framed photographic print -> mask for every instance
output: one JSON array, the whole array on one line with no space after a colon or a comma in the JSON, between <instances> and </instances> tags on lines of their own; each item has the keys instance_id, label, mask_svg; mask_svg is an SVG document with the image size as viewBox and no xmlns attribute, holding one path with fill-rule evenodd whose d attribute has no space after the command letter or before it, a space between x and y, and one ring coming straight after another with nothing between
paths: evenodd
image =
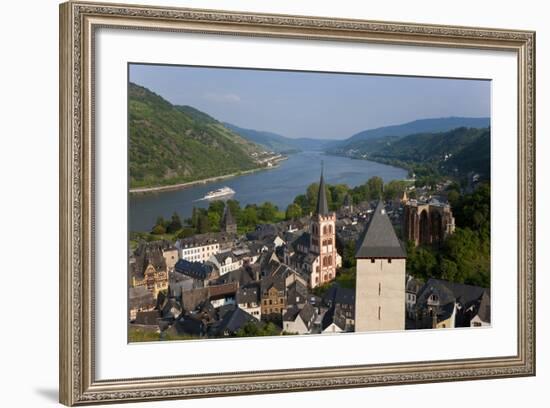
<instances>
[{"instance_id":1,"label":"framed photographic print","mask_svg":"<svg viewBox=\"0 0 550 408\"><path fill-rule=\"evenodd\" d=\"M69 405L526 376L535 374L535 154L535 32L142 6L69 2L60 6L60 401Z\"/></svg>"}]
</instances>

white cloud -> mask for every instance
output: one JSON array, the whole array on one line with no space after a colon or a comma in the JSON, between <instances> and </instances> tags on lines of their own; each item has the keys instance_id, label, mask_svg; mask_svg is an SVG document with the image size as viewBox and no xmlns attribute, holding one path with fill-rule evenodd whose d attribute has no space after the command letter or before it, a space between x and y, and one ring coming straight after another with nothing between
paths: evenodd
<instances>
[{"instance_id":1,"label":"white cloud","mask_svg":"<svg viewBox=\"0 0 550 408\"><path fill-rule=\"evenodd\" d=\"M237 103L241 101L241 99L239 95L231 93L216 93L208 92L203 95L203 98L210 101L214 102L227 103Z\"/></svg>"}]
</instances>

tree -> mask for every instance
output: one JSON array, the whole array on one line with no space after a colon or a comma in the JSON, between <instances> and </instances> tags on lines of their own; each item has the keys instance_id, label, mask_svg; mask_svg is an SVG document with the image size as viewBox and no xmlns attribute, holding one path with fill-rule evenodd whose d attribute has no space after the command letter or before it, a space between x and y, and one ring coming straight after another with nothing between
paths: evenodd
<instances>
[{"instance_id":1,"label":"tree","mask_svg":"<svg viewBox=\"0 0 550 408\"><path fill-rule=\"evenodd\" d=\"M181 239L189 237L194 235L195 233L195 229L193 228L185 227L179 231L176 236L177 239Z\"/></svg>"},{"instance_id":2,"label":"tree","mask_svg":"<svg viewBox=\"0 0 550 408\"><path fill-rule=\"evenodd\" d=\"M167 227L166 226L166 231L169 233L174 233L178 231L182 228L182 223L180 218L176 211L174 212L171 218L171 220Z\"/></svg>"},{"instance_id":3,"label":"tree","mask_svg":"<svg viewBox=\"0 0 550 408\"><path fill-rule=\"evenodd\" d=\"M375 176L370 178L367 182L368 187L369 191L369 198L367 199L373 200L382 198L383 189L384 183L383 185L383 180L379 176Z\"/></svg>"},{"instance_id":4,"label":"tree","mask_svg":"<svg viewBox=\"0 0 550 408\"><path fill-rule=\"evenodd\" d=\"M163 227L166 228L168 224L168 220L167 222L162 216L158 216L160 217L157 217L155 225L156 226L158 225Z\"/></svg>"},{"instance_id":5,"label":"tree","mask_svg":"<svg viewBox=\"0 0 550 408\"><path fill-rule=\"evenodd\" d=\"M240 203L236 200L227 200L225 204L229 209L231 213L237 222L238 226L240 223L241 212Z\"/></svg>"},{"instance_id":6,"label":"tree","mask_svg":"<svg viewBox=\"0 0 550 408\"><path fill-rule=\"evenodd\" d=\"M247 205L241 214L241 221L243 225L249 228L251 228L255 227L258 223L258 218L257 214L256 207L255 205Z\"/></svg>"},{"instance_id":7,"label":"tree","mask_svg":"<svg viewBox=\"0 0 550 408\"><path fill-rule=\"evenodd\" d=\"M214 212L218 214L221 220L225 209L225 204L223 201L217 200L218 201L213 201L209 203L208 213L210 213Z\"/></svg>"},{"instance_id":8,"label":"tree","mask_svg":"<svg viewBox=\"0 0 550 408\"><path fill-rule=\"evenodd\" d=\"M308 212L314 211L316 207L318 199L319 187L319 183L313 183L308 186L306 193L309 211ZM331 208L332 206L332 196L330 192L330 186L327 184L325 184L325 192L326 194L328 207Z\"/></svg>"},{"instance_id":9,"label":"tree","mask_svg":"<svg viewBox=\"0 0 550 408\"><path fill-rule=\"evenodd\" d=\"M306 195L302 194L297 196L296 196L294 200L294 204L298 205L301 209L302 214L309 214L312 210L310 209L308 199Z\"/></svg>"},{"instance_id":10,"label":"tree","mask_svg":"<svg viewBox=\"0 0 550 408\"><path fill-rule=\"evenodd\" d=\"M152 234L157 235L161 235L166 233L166 230L163 225L155 225L153 229L152 230Z\"/></svg>"},{"instance_id":11,"label":"tree","mask_svg":"<svg viewBox=\"0 0 550 408\"><path fill-rule=\"evenodd\" d=\"M406 188L406 182L401 180L392 180L384 186L384 199L388 201L396 199L402 197L403 193Z\"/></svg>"},{"instance_id":12,"label":"tree","mask_svg":"<svg viewBox=\"0 0 550 408\"><path fill-rule=\"evenodd\" d=\"M408 273L418 278L427 279L431 277L437 277L436 273L438 264L437 259L431 248L425 247L415 247L413 242L408 241L407 246L407 261L406 265Z\"/></svg>"},{"instance_id":13,"label":"tree","mask_svg":"<svg viewBox=\"0 0 550 408\"><path fill-rule=\"evenodd\" d=\"M201 212L198 218L197 232L201 234L204 233L210 232L210 223L208 215Z\"/></svg>"},{"instance_id":14,"label":"tree","mask_svg":"<svg viewBox=\"0 0 550 408\"><path fill-rule=\"evenodd\" d=\"M198 228L200 213L200 209L193 207L192 211L191 222L191 226L194 228Z\"/></svg>"},{"instance_id":15,"label":"tree","mask_svg":"<svg viewBox=\"0 0 550 408\"><path fill-rule=\"evenodd\" d=\"M356 260L355 256L356 248L356 244L354 240L350 240L345 243L343 248L342 263L343 268L351 268L356 266Z\"/></svg>"},{"instance_id":16,"label":"tree","mask_svg":"<svg viewBox=\"0 0 550 408\"><path fill-rule=\"evenodd\" d=\"M280 331L276 325L270 322L264 325L254 322L248 322L234 333L238 337L245 337L268 336L272 336L279 335Z\"/></svg>"},{"instance_id":17,"label":"tree","mask_svg":"<svg viewBox=\"0 0 550 408\"><path fill-rule=\"evenodd\" d=\"M276 217L278 209L276 206L269 202L265 202L258 208L257 213L258 217L260 221L268 223L271 222L275 222Z\"/></svg>"},{"instance_id":18,"label":"tree","mask_svg":"<svg viewBox=\"0 0 550 408\"><path fill-rule=\"evenodd\" d=\"M220 231L221 217L217 211L208 211L207 214L208 219L211 231Z\"/></svg>"},{"instance_id":19,"label":"tree","mask_svg":"<svg viewBox=\"0 0 550 408\"><path fill-rule=\"evenodd\" d=\"M302 209L298 204L294 203L291 203L287 208L285 215L286 220L294 220L300 218L302 215Z\"/></svg>"},{"instance_id":20,"label":"tree","mask_svg":"<svg viewBox=\"0 0 550 408\"><path fill-rule=\"evenodd\" d=\"M348 193L349 189L348 185L342 184L335 185L330 185L329 188L331 199L332 205L331 209L335 210L339 209L342 205L345 198Z\"/></svg>"}]
</instances>

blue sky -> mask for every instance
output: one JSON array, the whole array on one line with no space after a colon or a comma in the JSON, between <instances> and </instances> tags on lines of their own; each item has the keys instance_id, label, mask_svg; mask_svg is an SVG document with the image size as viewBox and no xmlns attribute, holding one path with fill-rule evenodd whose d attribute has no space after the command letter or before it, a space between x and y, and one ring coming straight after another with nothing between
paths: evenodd
<instances>
[{"instance_id":1,"label":"blue sky","mask_svg":"<svg viewBox=\"0 0 550 408\"><path fill-rule=\"evenodd\" d=\"M192 106L211 115L218 120L242 127L273 132L289 137L307 137L327 139L343 139L363 130L389 125L400 124L418 119L454 116L490 117L490 81L435 78L428 78L280 71L131 64L129 75L130 81L146 87L174 104Z\"/></svg>"}]
</instances>

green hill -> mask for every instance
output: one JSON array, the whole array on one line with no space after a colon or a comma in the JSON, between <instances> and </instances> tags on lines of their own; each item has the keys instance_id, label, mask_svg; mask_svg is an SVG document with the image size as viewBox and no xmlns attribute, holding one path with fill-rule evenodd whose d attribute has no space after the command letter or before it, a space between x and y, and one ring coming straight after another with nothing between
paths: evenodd
<instances>
[{"instance_id":1,"label":"green hill","mask_svg":"<svg viewBox=\"0 0 550 408\"><path fill-rule=\"evenodd\" d=\"M231 130L252 142L259 144L277 153L293 153L299 151L293 143L291 139L275 133L242 128L228 123L223 123L227 128Z\"/></svg>"},{"instance_id":2,"label":"green hill","mask_svg":"<svg viewBox=\"0 0 550 408\"><path fill-rule=\"evenodd\" d=\"M131 188L160 186L188 182L252 169L262 166L253 158L261 156L264 149L238 135L210 116L192 107L173 105L158 95L144 87L131 83L128 90L129 106L129 168Z\"/></svg>"},{"instance_id":3,"label":"green hill","mask_svg":"<svg viewBox=\"0 0 550 408\"><path fill-rule=\"evenodd\" d=\"M487 178L490 178L490 128L483 129L460 127L449 131L433 133L419 133L401 137L390 136L371 139L363 141L360 148L346 152L347 156L382 162L418 171L419 167L428 168L438 173L447 174L464 175L470 172L476 172Z\"/></svg>"}]
</instances>

